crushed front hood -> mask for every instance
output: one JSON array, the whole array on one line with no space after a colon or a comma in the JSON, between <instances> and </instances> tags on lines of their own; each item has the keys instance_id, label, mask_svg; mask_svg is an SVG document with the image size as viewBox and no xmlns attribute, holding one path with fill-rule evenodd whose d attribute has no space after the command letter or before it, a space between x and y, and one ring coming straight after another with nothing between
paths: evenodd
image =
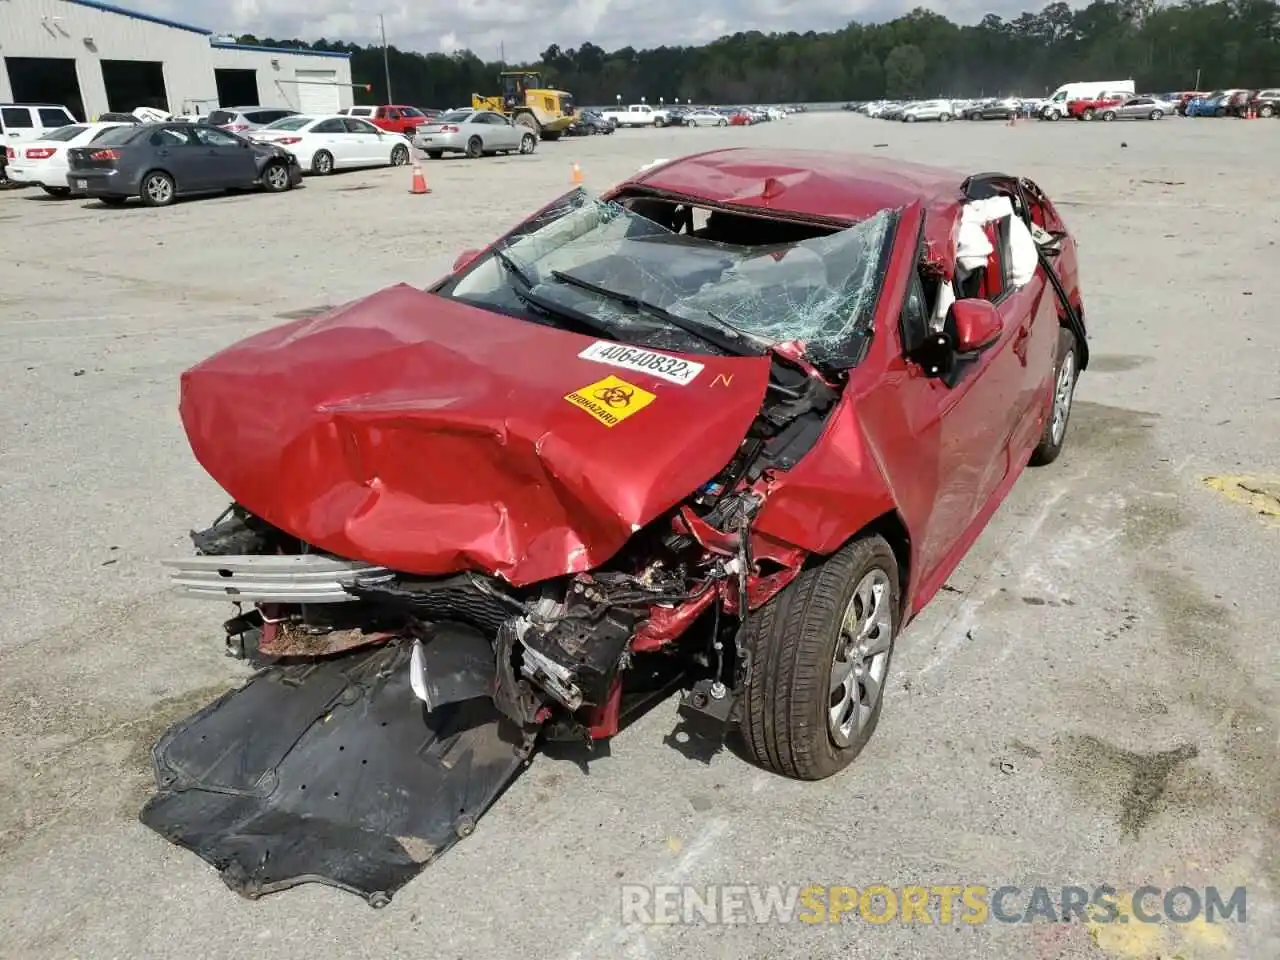
<instances>
[{"instance_id":1,"label":"crushed front hood","mask_svg":"<svg viewBox=\"0 0 1280 960\"><path fill-rule=\"evenodd\" d=\"M681 356L672 364L631 348L495 314L400 284L334 311L263 332L225 349L182 375L180 413L194 454L205 469L237 501L260 518L324 551L410 573L433 576L468 569L490 572L519 586L597 566L617 551L632 533L708 481L730 460L759 409L768 381L769 359Z\"/></svg>"}]
</instances>

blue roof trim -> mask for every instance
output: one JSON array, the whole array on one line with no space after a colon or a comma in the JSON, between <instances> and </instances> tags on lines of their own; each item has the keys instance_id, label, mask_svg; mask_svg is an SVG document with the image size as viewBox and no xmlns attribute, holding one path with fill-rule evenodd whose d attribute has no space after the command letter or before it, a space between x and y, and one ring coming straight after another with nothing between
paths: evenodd
<instances>
[{"instance_id":1,"label":"blue roof trim","mask_svg":"<svg viewBox=\"0 0 1280 960\"><path fill-rule=\"evenodd\" d=\"M157 24L163 26L209 36L213 34L211 30L167 19L141 12L131 10L96 0L66 0L71 3L103 12L120 15L135 19Z\"/></svg>"},{"instance_id":2,"label":"blue roof trim","mask_svg":"<svg viewBox=\"0 0 1280 960\"><path fill-rule=\"evenodd\" d=\"M211 46L215 48L270 53L350 59L350 52L326 51L242 44L230 42L212 41Z\"/></svg>"}]
</instances>

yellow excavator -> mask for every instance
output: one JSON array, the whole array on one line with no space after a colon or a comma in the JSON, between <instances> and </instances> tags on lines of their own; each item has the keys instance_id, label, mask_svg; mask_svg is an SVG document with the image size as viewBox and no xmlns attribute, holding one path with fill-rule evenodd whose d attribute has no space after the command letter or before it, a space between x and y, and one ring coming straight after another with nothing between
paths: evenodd
<instances>
[{"instance_id":1,"label":"yellow excavator","mask_svg":"<svg viewBox=\"0 0 1280 960\"><path fill-rule=\"evenodd\" d=\"M472 95L473 109L498 112L511 118L513 122L531 128L541 139L550 141L558 139L573 122L574 116L573 96L567 92L544 87L541 74L534 71L504 71L498 76L502 93L492 96Z\"/></svg>"}]
</instances>

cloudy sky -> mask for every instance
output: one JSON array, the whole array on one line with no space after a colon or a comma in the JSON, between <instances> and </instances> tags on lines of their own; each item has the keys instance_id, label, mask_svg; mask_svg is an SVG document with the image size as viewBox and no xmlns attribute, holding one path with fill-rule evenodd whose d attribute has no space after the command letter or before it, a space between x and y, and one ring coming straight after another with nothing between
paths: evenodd
<instances>
[{"instance_id":1,"label":"cloudy sky","mask_svg":"<svg viewBox=\"0 0 1280 960\"><path fill-rule=\"evenodd\" d=\"M881 22L919 5L915 0L705 0L700 5L677 0L419 0L114 0L116 4L220 31L276 38L339 39L360 43L377 42L379 13L384 14L389 43L401 48L426 52L470 48L486 59L496 59L502 43L510 60L534 58L552 42L567 48L588 40L610 50L630 44L638 49L666 44L701 44L740 30L783 31L827 30L844 26L851 19ZM1026 7L1037 9L1049 0L989 0L947 0L929 7L959 22L975 22L988 10L1009 14Z\"/></svg>"}]
</instances>

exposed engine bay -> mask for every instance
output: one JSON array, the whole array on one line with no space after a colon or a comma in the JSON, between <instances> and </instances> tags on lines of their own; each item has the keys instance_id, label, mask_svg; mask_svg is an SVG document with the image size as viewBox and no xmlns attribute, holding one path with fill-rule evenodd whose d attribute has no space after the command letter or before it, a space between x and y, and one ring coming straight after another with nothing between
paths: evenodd
<instances>
[{"instance_id":1,"label":"exposed engine bay","mask_svg":"<svg viewBox=\"0 0 1280 960\"><path fill-rule=\"evenodd\" d=\"M462 836L530 756L541 738L591 743L615 735L626 716L680 687L682 719L717 741L727 730L749 667L741 639L743 611L756 608L784 586L798 569L804 553L753 536L750 524L766 499L772 474L790 468L818 440L839 389L803 361L775 353L763 406L730 463L691 496L636 532L622 550L600 568L520 587L478 570L428 578L320 552L233 503L209 528L191 533L196 556L167 562L177 591L189 597L232 601L238 612L224 624L228 653L264 668L252 681L169 733L155 749L160 792L143 813L144 822L215 864L230 887L250 897L312 879L349 889L380 905L434 856ZM362 762L382 769L388 797L400 790L453 797L422 823L422 808L402 803L336 814L342 776L368 775L366 770L338 769L358 743ZM387 733L367 727L373 723L420 724L415 764L386 754ZM232 737L260 724L265 731L228 752ZM334 834L323 844L306 842L318 822ZM345 741L323 762L319 738ZM424 756L455 758L423 769Z\"/></svg>"}]
</instances>

